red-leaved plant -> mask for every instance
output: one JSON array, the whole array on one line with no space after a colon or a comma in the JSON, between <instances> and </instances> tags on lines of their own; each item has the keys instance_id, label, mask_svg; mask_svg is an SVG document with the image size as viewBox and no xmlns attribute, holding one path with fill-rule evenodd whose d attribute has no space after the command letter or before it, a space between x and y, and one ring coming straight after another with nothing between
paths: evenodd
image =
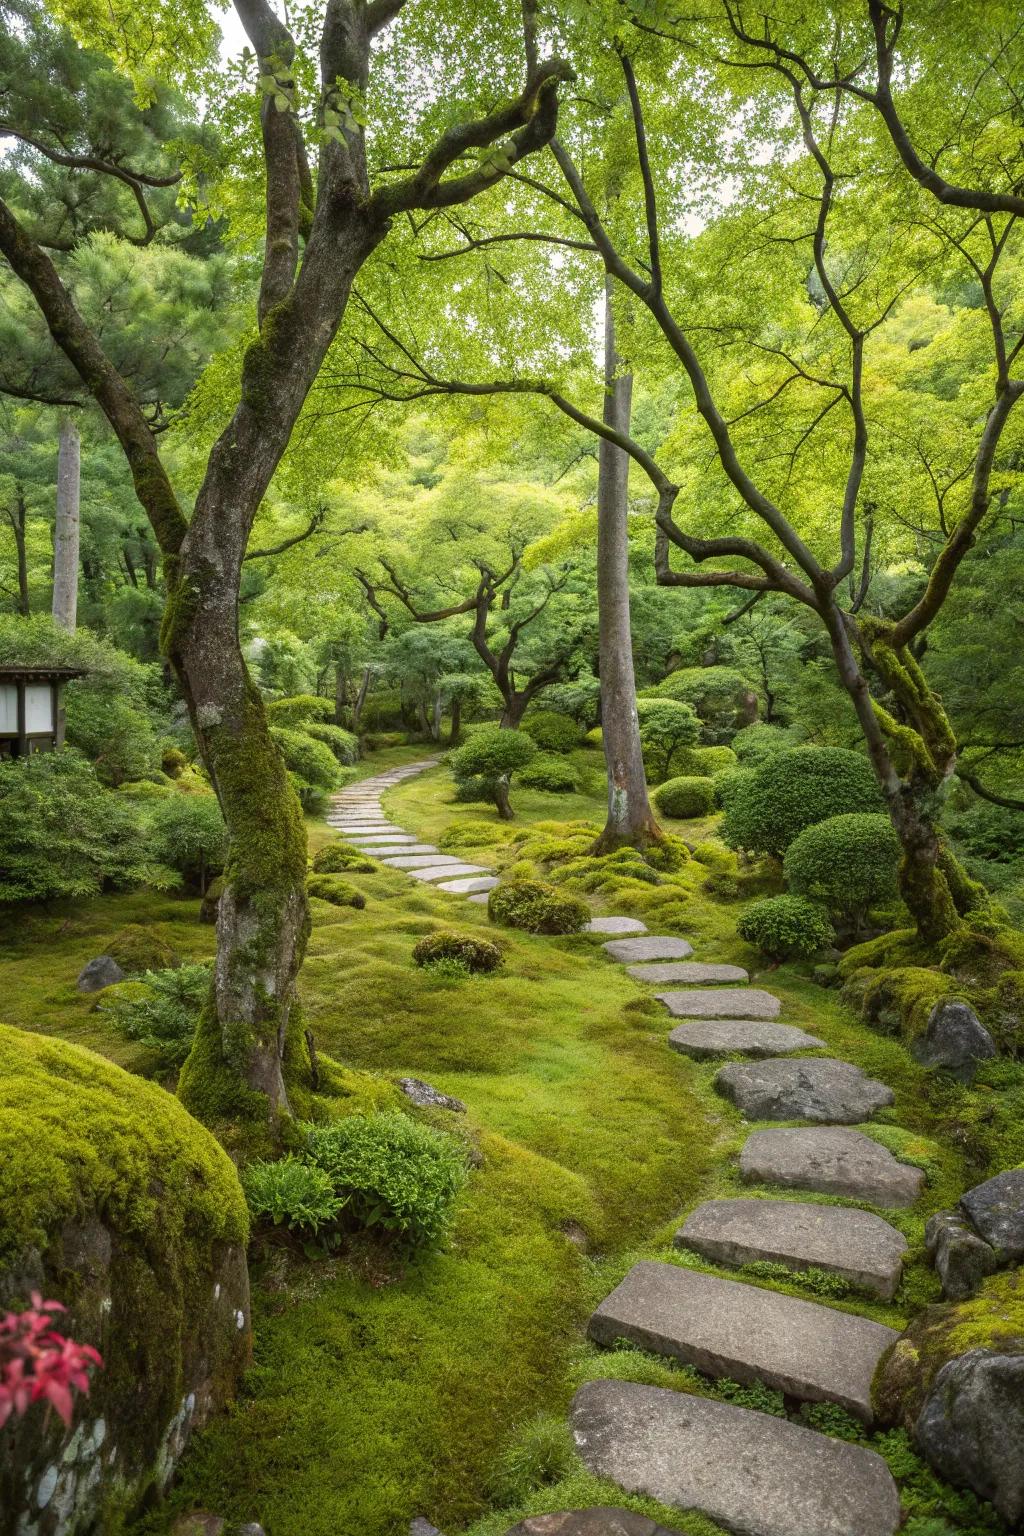
<instances>
[{"instance_id":1,"label":"red-leaved plant","mask_svg":"<svg viewBox=\"0 0 1024 1536\"><path fill-rule=\"evenodd\" d=\"M0 1317L0 1430L12 1414L23 1415L34 1402L43 1400L56 1411L66 1426L70 1428L74 1392L89 1393L89 1366L103 1367L103 1361L96 1349L67 1338L53 1328L53 1315L66 1310L60 1302L43 1300L38 1292L32 1292L30 1308L20 1313L8 1312Z\"/></svg>"}]
</instances>

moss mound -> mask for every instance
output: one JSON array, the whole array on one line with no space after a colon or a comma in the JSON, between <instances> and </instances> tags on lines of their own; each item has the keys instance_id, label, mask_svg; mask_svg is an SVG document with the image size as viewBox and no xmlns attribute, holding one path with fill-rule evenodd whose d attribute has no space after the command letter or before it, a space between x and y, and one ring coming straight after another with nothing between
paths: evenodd
<instances>
[{"instance_id":1,"label":"moss mound","mask_svg":"<svg viewBox=\"0 0 1024 1536\"><path fill-rule=\"evenodd\" d=\"M329 844L319 850L314 857L312 866L315 874L335 874L348 872L363 873L379 872L380 866L372 859L355 848L338 842Z\"/></svg>"},{"instance_id":2,"label":"moss mound","mask_svg":"<svg viewBox=\"0 0 1024 1536\"><path fill-rule=\"evenodd\" d=\"M362 892L335 874L314 874L307 878L307 892L310 897L319 899L336 906L349 906L359 910L365 909L366 899Z\"/></svg>"},{"instance_id":3,"label":"moss mound","mask_svg":"<svg viewBox=\"0 0 1024 1536\"><path fill-rule=\"evenodd\" d=\"M180 958L171 947L146 927L132 924L125 927L112 939L107 947L107 952L117 963L126 974L141 974L148 970L159 970L171 968L180 964Z\"/></svg>"},{"instance_id":4,"label":"moss mound","mask_svg":"<svg viewBox=\"0 0 1024 1536\"><path fill-rule=\"evenodd\" d=\"M497 944L472 934L461 933L450 930L443 930L424 936L413 948L413 960L421 967L441 961L455 962L471 972L483 974L497 970L502 962L502 953Z\"/></svg>"},{"instance_id":5,"label":"moss mound","mask_svg":"<svg viewBox=\"0 0 1024 1536\"><path fill-rule=\"evenodd\" d=\"M501 883L490 892L488 909L491 920L538 934L565 934L579 932L590 918L590 910L585 903L539 881L527 880L514 880Z\"/></svg>"}]
</instances>

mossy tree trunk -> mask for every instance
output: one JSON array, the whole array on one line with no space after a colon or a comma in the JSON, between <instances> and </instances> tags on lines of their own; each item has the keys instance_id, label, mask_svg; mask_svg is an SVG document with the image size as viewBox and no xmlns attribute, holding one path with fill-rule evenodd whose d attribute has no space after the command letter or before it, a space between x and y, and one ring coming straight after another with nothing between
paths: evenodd
<instances>
[{"instance_id":1,"label":"mossy tree trunk","mask_svg":"<svg viewBox=\"0 0 1024 1536\"><path fill-rule=\"evenodd\" d=\"M510 779L508 775L499 775L494 782L494 800L500 819L509 821L514 819L514 814L510 802Z\"/></svg>"},{"instance_id":2,"label":"mossy tree trunk","mask_svg":"<svg viewBox=\"0 0 1024 1536\"><path fill-rule=\"evenodd\" d=\"M604 437L599 443L597 569L602 736L608 782L607 821L592 851L596 854L611 852L621 846L644 847L663 839L649 802L637 712L630 615L628 542L628 495L629 455ZM603 421L622 435L629 433L632 401L632 375L623 372L615 341L611 279L606 277L604 319L605 337Z\"/></svg>"}]
</instances>

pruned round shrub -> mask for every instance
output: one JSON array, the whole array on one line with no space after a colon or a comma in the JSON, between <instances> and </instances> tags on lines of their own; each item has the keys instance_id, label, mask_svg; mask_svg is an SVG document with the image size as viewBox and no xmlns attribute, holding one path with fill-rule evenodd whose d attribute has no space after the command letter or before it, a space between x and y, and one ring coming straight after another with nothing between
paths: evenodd
<instances>
[{"instance_id":1,"label":"pruned round shrub","mask_svg":"<svg viewBox=\"0 0 1024 1536\"><path fill-rule=\"evenodd\" d=\"M425 936L417 942L413 950L413 958L417 965L426 966L442 961L455 961L468 972L479 974L492 972L499 968L502 962L501 949L492 942L474 935L443 930Z\"/></svg>"},{"instance_id":2,"label":"pruned round shrub","mask_svg":"<svg viewBox=\"0 0 1024 1536\"><path fill-rule=\"evenodd\" d=\"M831 913L858 923L875 903L893 900L897 895L901 846L888 816L878 813L855 813L835 816L805 828L791 843L785 854L784 871L789 890L824 904Z\"/></svg>"},{"instance_id":3,"label":"pruned round shrub","mask_svg":"<svg viewBox=\"0 0 1024 1536\"><path fill-rule=\"evenodd\" d=\"M334 790L338 781L338 763L330 747L301 730L272 725L269 732L281 753L287 767L303 784L326 790Z\"/></svg>"},{"instance_id":4,"label":"pruned round shrub","mask_svg":"<svg viewBox=\"0 0 1024 1536\"><path fill-rule=\"evenodd\" d=\"M585 903L541 881L524 879L503 881L491 891L488 902L488 911L492 921L537 934L567 934L581 931L590 918L590 910Z\"/></svg>"},{"instance_id":5,"label":"pruned round shrub","mask_svg":"<svg viewBox=\"0 0 1024 1536\"><path fill-rule=\"evenodd\" d=\"M272 700L266 704L266 712L271 725L288 727L295 726L302 728L310 721L329 722L334 719L334 706L331 700L316 695L300 694Z\"/></svg>"},{"instance_id":6,"label":"pruned round shrub","mask_svg":"<svg viewBox=\"0 0 1024 1536\"><path fill-rule=\"evenodd\" d=\"M166 745L162 748L161 761L161 769L169 777L176 780L188 766L188 760L185 753L178 747L174 745Z\"/></svg>"},{"instance_id":7,"label":"pruned round shrub","mask_svg":"<svg viewBox=\"0 0 1024 1536\"><path fill-rule=\"evenodd\" d=\"M380 867L375 861L360 850L340 842L327 844L314 855L312 867L316 875L328 875L348 872L365 873L379 872Z\"/></svg>"},{"instance_id":8,"label":"pruned round shrub","mask_svg":"<svg viewBox=\"0 0 1024 1536\"><path fill-rule=\"evenodd\" d=\"M675 753L681 748L690 747L697 742L700 732L700 721L690 704L662 698L642 698L637 700L639 731L645 765L651 782L660 782L669 776Z\"/></svg>"},{"instance_id":9,"label":"pruned round shrub","mask_svg":"<svg viewBox=\"0 0 1024 1536\"><path fill-rule=\"evenodd\" d=\"M833 943L835 935L826 913L821 907L803 897L787 895L762 898L753 903L741 914L737 927L740 936L771 958L778 960L812 955Z\"/></svg>"},{"instance_id":10,"label":"pruned round shrub","mask_svg":"<svg viewBox=\"0 0 1024 1536\"><path fill-rule=\"evenodd\" d=\"M857 753L843 748L800 747L774 754L730 789L720 833L732 847L780 856L806 827L846 813L876 813L884 809L881 793L867 759Z\"/></svg>"},{"instance_id":11,"label":"pruned round shrub","mask_svg":"<svg viewBox=\"0 0 1024 1536\"><path fill-rule=\"evenodd\" d=\"M179 872L189 888L203 895L210 880L223 873L228 851L228 834L217 797L212 794L193 794L175 793L160 797L147 812L149 844L152 855L158 862Z\"/></svg>"},{"instance_id":12,"label":"pruned round shrub","mask_svg":"<svg viewBox=\"0 0 1024 1536\"><path fill-rule=\"evenodd\" d=\"M512 813L509 801L509 788L512 776L527 765L536 755L537 749L532 739L521 732L504 729L491 725L474 732L462 747L449 754L447 763L456 781L456 798L467 800L487 799L493 802L503 819L511 819Z\"/></svg>"},{"instance_id":13,"label":"pruned round shrub","mask_svg":"<svg viewBox=\"0 0 1024 1536\"><path fill-rule=\"evenodd\" d=\"M549 710L527 714L521 728L534 742L541 751L551 753L568 753L577 746L581 734L576 720L568 715Z\"/></svg>"},{"instance_id":14,"label":"pruned round shrub","mask_svg":"<svg viewBox=\"0 0 1024 1536\"><path fill-rule=\"evenodd\" d=\"M687 819L710 815L715 809L716 800L715 785L711 778L680 776L669 780L659 786L654 793L655 804L664 815L678 819Z\"/></svg>"},{"instance_id":15,"label":"pruned round shrub","mask_svg":"<svg viewBox=\"0 0 1024 1536\"><path fill-rule=\"evenodd\" d=\"M339 763L346 766L355 765L359 756L359 739L351 732L331 723L312 721L303 725L302 729L306 735L327 745Z\"/></svg>"},{"instance_id":16,"label":"pruned round shrub","mask_svg":"<svg viewBox=\"0 0 1024 1536\"><path fill-rule=\"evenodd\" d=\"M529 788L555 794L572 793L578 788L578 774L571 764L561 757L549 752L540 752L519 772L519 782Z\"/></svg>"},{"instance_id":17,"label":"pruned round shrub","mask_svg":"<svg viewBox=\"0 0 1024 1536\"><path fill-rule=\"evenodd\" d=\"M752 774L752 770L739 767L723 771L715 775L713 779L717 808L724 809L738 795L742 787Z\"/></svg>"},{"instance_id":18,"label":"pruned round shrub","mask_svg":"<svg viewBox=\"0 0 1024 1536\"><path fill-rule=\"evenodd\" d=\"M734 736L731 746L738 760L747 767L756 768L768 758L799 745L796 733L791 729L767 722L757 722L742 729Z\"/></svg>"},{"instance_id":19,"label":"pruned round shrub","mask_svg":"<svg viewBox=\"0 0 1024 1536\"><path fill-rule=\"evenodd\" d=\"M181 962L171 946L148 928L140 924L130 924L115 934L106 947L106 952L126 974L138 974L175 967Z\"/></svg>"},{"instance_id":20,"label":"pruned round shrub","mask_svg":"<svg viewBox=\"0 0 1024 1536\"><path fill-rule=\"evenodd\" d=\"M306 886L308 895L336 906L347 906L360 910L365 909L366 899L362 892L335 874L319 874L315 873L307 877Z\"/></svg>"},{"instance_id":21,"label":"pruned round shrub","mask_svg":"<svg viewBox=\"0 0 1024 1536\"><path fill-rule=\"evenodd\" d=\"M397 1111L381 1111L365 1116L354 1115L327 1125L307 1126L307 1158L327 1174L336 1193L345 1199L347 1214L361 1226L375 1227L414 1244L436 1243L450 1223L455 1204L468 1176L465 1158L457 1142Z\"/></svg>"},{"instance_id":22,"label":"pruned round shrub","mask_svg":"<svg viewBox=\"0 0 1024 1536\"><path fill-rule=\"evenodd\" d=\"M675 756L673 766L681 776L690 776L704 778L713 778L717 775L735 769L738 765L737 756L728 745L713 745L711 746L695 746L678 750Z\"/></svg>"},{"instance_id":23,"label":"pruned round shrub","mask_svg":"<svg viewBox=\"0 0 1024 1536\"><path fill-rule=\"evenodd\" d=\"M240 1176L252 1219L258 1224L281 1227L315 1236L326 1226L335 1221L345 1204L345 1198L336 1192L331 1176L316 1164L304 1162L294 1155L287 1155L275 1161L255 1160L247 1166Z\"/></svg>"}]
</instances>

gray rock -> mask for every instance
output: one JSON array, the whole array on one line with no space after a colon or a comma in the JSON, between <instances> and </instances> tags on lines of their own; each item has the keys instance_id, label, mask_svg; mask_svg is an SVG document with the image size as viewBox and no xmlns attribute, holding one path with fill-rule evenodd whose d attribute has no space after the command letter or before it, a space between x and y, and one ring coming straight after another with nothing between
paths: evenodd
<instances>
[{"instance_id":1,"label":"gray rock","mask_svg":"<svg viewBox=\"0 0 1024 1536\"><path fill-rule=\"evenodd\" d=\"M695 985L726 983L746 983L750 980L747 971L735 965L683 961L648 965L633 965L628 968L630 975L638 981L659 984L675 982L686 982Z\"/></svg>"},{"instance_id":2,"label":"gray rock","mask_svg":"<svg viewBox=\"0 0 1024 1536\"><path fill-rule=\"evenodd\" d=\"M697 1059L740 1052L752 1056L771 1057L783 1052L823 1047L824 1042L796 1028L771 1021L721 1020L690 1020L672 1030L668 1038L670 1046L681 1053Z\"/></svg>"},{"instance_id":3,"label":"gray rock","mask_svg":"<svg viewBox=\"0 0 1024 1536\"><path fill-rule=\"evenodd\" d=\"M616 935L643 934L647 932L646 925L638 919L622 916L607 916L593 919L585 927L583 931L598 934Z\"/></svg>"},{"instance_id":4,"label":"gray rock","mask_svg":"<svg viewBox=\"0 0 1024 1536\"><path fill-rule=\"evenodd\" d=\"M1024 1355L1000 1355L986 1349L975 1349L946 1363L937 1374L913 1433L917 1446L945 1480L969 1488L981 1498L989 1500L1011 1528L1017 1529L1024 1518L1024 1371Z\"/></svg>"},{"instance_id":5,"label":"gray rock","mask_svg":"<svg viewBox=\"0 0 1024 1536\"><path fill-rule=\"evenodd\" d=\"M979 1233L997 1252L1004 1260L1018 1261L1024 1258L1024 1167L1003 1172L973 1188L961 1197L960 1205Z\"/></svg>"},{"instance_id":6,"label":"gray rock","mask_svg":"<svg viewBox=\"0 0 1024 1536\"><path fill-rule=\"evenodd\" d=\"M999 1262L994 1249L982 1239L964 1217L955 1212L941 1211L931 1217L925 1228L925 1246L941 1281L944 1298L955 1301L963 1300L973 1294L982 1279L997 1270Z\"/></svg>"},{"instance_id":7,"label":"gray rock","mask_svg":"<svg viewBox=\"0 0 1024 1536\"><path fill-rule=\"evenodd\" d=\"M829 1438L780 1418L671 1390L611 1380L586 1383L575 1396L571 1420L577 1450L591 1473L674 1508L700 1511L739 1536L892 1536L900 1520L899 1494L885 1463L874 1451Z\"/></svg>"},{"instance_id":8,"label":"gray rock","mask_svg":"<svg viewBox=\"0 0 1024 1536\"><path fill-rule=\"evenodd\" d=\"M645 1516L622 1509L612 1508L593 1508L533 1516L516 1525L506 1536L671 1536L670 1532Z\"/></svg>"},{"instance_id":9,"label":"gray rock","mask_svg":"<svg viewBox=\"0 0 1024 1536\"><path fill-rule=\"evenodd\" d=\"M390 832L375 833L367 835L350 833L345 835L345 841L356 847L371 850L376 846L388 843L407 845L417 842L415 837L396 829Z\"/></svg>"},{"instance_id":10,"label":"gray rock","mask_svg":"<svg viewBox=\"0 0 1024 1536\"><path fill-rule=\"evenodd\" d=\"M740 1198L708 1201L692 1212L674 1239L678 1247L694 1250L715 1263L739 1265L762 1260L782 1264L796 1271L812 1267L841 1276L857 1288L890 1300L899 1285L907 1240L881 1217L861 1210L808 1203Z\"/></svg>"},{"instance_id":11,"label":"gray rock","mask_svg":"<svg viewBox=\"0 0 1024 1536\"><path fill-rule=\"evenodd\" d=\"M411 1522L409 1530L409 1536L442 1536L442 1533L427 1520L422 1517L418 1517Z\"/></svg>"},{"instance_id":12,"label":"gray rock","mask_svg":"<svg viewBox=\"0 0 1024 1536\"><path fill-rule=\"evenodd\" d=\"M692 946L686 941L675 937L647 935L647 936L606 941L601 947L612 959L625 963L661 960L673 960L684 959L693 953Z\"/></svg>"},{"instance_id":13,"label":"gray rock","mask_svg":"<svg viewBox=\"0 0 1024 1536\"><path fill-rule=\"evenodd\" d=\"M854 1199L890 1208L905 1208L915 1203L924 1181L923 1170L898 1161L888 1150L860 1131L832 1126L808 1128L781 1128L756 1131L748 1138L740 1154L740 1173L745 1183L760 1182Z\"/></svg>"},{"instance_id":14,"label":"gray rock","mask_svg":"<svg viewBox=\"0 0 1024 1536\"><path fill-rule=\"evenodd\" d=\"M871 1380L881 1355L899 1337L895 1331L875 1322L793 1297L670 1264L644 1261L637 1264L592 1315L587 1330L593 1342L611 1346L622 1338L652 1352L681 1360L712 1376L748 1383L759 1381L802 1400L835 1402L868 1424L872 1421Z\"/></svg>"},{"instance_id":15,"label":"gray rock","mask_svg":"<svg viewBox=\"0 0 1024 1536\"><path fill-rule=\"evenodd\" d=\"M499 883L498 877L492 876L477 876L457 879L438 883L436 888L453 894L464 895L470 895L488 892Z\"/></svg>"},{"instance_id":16,"label":"gray rock","mask_svg":"<svg viewBox=\"0 0 1024 1536\"><path fill-rule=\"evenodd\" d=\"M759 1120L803 1119L828 1123L851 1124L866 1120L878 1109L894 1103L894 1094L887 1086L867 1077L861 1069L848 1062L831 1059L780 1060L732 1063L720 1069L715 1078L715 1088L735 1104L748 1119Z\"/></svg>"},{"instance_id":17,"label":"gray rock","mask_svg":"<svg viewBox=\"0 0 1024 1536\"><path fill-rule=\"evenodd\" d=\"M454 863L444 864L434 863L429 866L406 871L412 878L430 882L451 879L458 877L479 874L485 874L489 872L484 866L456 861Z\"/></svg>"},{"instance_id":18,"label":"gray rock","mask_svg":"<svg viewBox=\"0 0 1024 1536\"><path fill-rule=\"evenodd\" d=\"M398 869L413 870L450 864L458 864L463 861L455 857L434 852L434 853L419 854L405 853L381 858L381 862L390 867Z\"/></svg>"},{"instance_id":19,"label":"gray rock","mask_svg":"<svg viewBox=\"0 0 1024 1536\"><path fill-rule=\"evenodd\" d=\"M924 1035L915 1044L914 1055L924 1066L947 1069L962 1081L973 1080L979 1062L996 1056L997 1052L993 1039L968 1004L962 1001L943 1000L932 1009Z\"/></svg>"},{"instance_id":20,"label":"gray rock","mask_svg":"<svg viewBox=\"0 0 1024 1536\"><path fill-rule=\"evenodd\" d=\"M413 1103L422 1108L439 1108L458 1113L466 1113L466 1106L461 1100L443 1093L424 1081L416 1078L403 1078L398 1080L398 1086Z\"/></svg>"},{"instance_id":21,"label":"gray rock","mask_svg":"<svg viewBox=\"0 0 1024 1536\"><path fill-rule=\"evenodd\" d=\"M397 843L390 841L386 844L362 848L358 850L383 862L389 855L403 855L438 854L438 849L433 845L415 842L411 843Z\"/></svg>"},{"instance_id":22,"label":"gray rock","mask_svg":"<svg viewBox=\"0 0 1024 1536\"><path fill-rule=\"evenodd\" d=\"M768 992L752 988L721 987L710 991L696 989L673 991L655 994L674 1018L703 1018L776 1019L781 1009L781 1000Z\"/></svg>"},{"instance_id":23,"label":"gray rock","mask_svg":"<svg viewBox=\"0 0 1024 1536\"><path fill-rule=\"evenodd\" d=\"M486 893L480 893L476 894L471 894L467 899L472 903L486 906L488 902L488 897ZM444 888L444 885L438 888Z\"/></svg>"},{"instance_id":24,"label":"gray rock","mask_svg":"<svg viewBox=\"0 0 1024 1536\"><path fill-rule=\"evenodd\" d=\"M84 993L93 993L124 980L126 974L111 956L101 955L90 960L79 973L76 983L77 990Z\"/></svg>"}]
</instances>

